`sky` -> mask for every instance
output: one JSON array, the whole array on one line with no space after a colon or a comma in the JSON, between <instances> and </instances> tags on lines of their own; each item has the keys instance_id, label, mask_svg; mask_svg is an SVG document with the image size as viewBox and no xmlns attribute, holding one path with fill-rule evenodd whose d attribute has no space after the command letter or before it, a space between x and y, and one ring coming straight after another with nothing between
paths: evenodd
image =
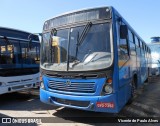
<instances>
[{"instance_id":1,"label":"sky","mask_svg":"<svg viewBox=\"0 0 160 126\"><path fill-rule=\"evenodd\" d=\"M160 36L160 0L0 0L0 26L2 27L6 27L18 29L34 33L38 33L42 32L42 28L45 20L49 19L53 17L69 11L78 10L84 8L91 8L105 6L113 6L127 21L132 27L139 35L144 40L148 43L151 41L150 37L156 36Z\"/></svg>"}]
</instances>

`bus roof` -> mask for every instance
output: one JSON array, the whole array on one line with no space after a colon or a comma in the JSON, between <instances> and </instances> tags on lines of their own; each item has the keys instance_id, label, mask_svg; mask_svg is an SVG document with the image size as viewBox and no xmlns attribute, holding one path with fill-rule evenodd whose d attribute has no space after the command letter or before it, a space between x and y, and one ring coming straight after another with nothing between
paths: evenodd
<instances>
[{"instance_id":1,"label":"bus roof","mask_svg":"<svg viewBox=\"0 0 160 126\"><path fill-rule=\"evenodd\" d=\"M45 19L45 22L52 19L62 16L73 13L78 12L89 10L97 9L106 8L114 8L111 6L104 6L100 7L96 7L88 8L84 8L76 10L69 11L55 16L47 19L46 21Z\"/></svg>"},{"instance_id":2,"label":"bus roof","mask_svg":"<svg viewBox=\"0 0 160 126\"><path fill-rule=\"evenodd\" d=\"M28 40L30 38L35 41L39 41L39 37L38 36L33 34L29 32L24 31L16 29L4 27L0 27L0 36L2 36L14 38L23 39L27 39Z\"/></svg>"},{"instance_id":3,"label":"bus roof","mask_svg":"<svg viewBox=\"0 0 160 126\"><path fill-rule=\"evenodd\" d=\"M121 14L112 6L104 6L102 7L98 7L90 8L86 8L78 10L76 10L64 13L53 17L45 21L44 26L45 28L45 23L49 22L49 26L51 24L52 20L55 20L60 17L66 16L71 14L83 12L91 10L99 10L104 8L105 9L109 8L108 9L110 10L111 14L112 12L120 16L126 25L130 28L128 29L130 29L135 33L138 38L140 38L143 43L147 46L147 44L145 42L137 33L129 24L123 17L124 16L121 16ZM111 17L112 13L111 15L110 13L110 19ZM43 30L46 30L44 27ZM47 28L47 30L49 29L51 28Z\"/></svg>"},{"instance_id":4,"label":"bus roof","mask_svg":"<svg viewBox=\"0 0 160 126\"><path fill-rule=\"evenodd\" d=\"M108 7L106 6L104 7L88 8L86 9L76 10L64 13L57 16L55 16L45 21L44 26L47 24L47 25L49 24L50 25L54 24L54 21L57 20L58 20L59 24L61 25L65 25L65 23L67 24L79 22L83 21L87 21L97 19L110 19L111 17L111 13L110 13L113 7L109 6ZM45 29L44 27L43 31ZM107 10L108 8L108 12ZM47 29L49 29L48 27Z\"/></svg>"}]
</instances>

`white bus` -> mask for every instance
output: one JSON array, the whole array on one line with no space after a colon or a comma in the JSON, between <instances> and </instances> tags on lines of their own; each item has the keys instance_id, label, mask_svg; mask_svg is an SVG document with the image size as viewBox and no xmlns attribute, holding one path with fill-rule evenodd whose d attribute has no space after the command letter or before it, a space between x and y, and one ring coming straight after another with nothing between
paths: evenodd
<instances>
[{"instance_id":1,"label":"white bus","mask_svg":"<svg viewBox=\"0 0 160 126\"><path fill-rule=\"evenodd\" d=\"M150 63L151 64L150 67L150 76L155 75L160 75L160 37L152 37L151 39L151 43L148 44L149 48L150 46L151 52L151 57L152 59Z\"/></svg>"},{"instance_id":2,"label":"white bus","mask_svg":"<svg viewBox=\"0 0 160 126\"><path fill-rule=\"evenodd\" d=\"M0 94L14 92L30 88L37 87L39 84L39 62L40 44L38 36L30 33L14 29L8 28L0 27Z\"/></svg>"}]
</instances>

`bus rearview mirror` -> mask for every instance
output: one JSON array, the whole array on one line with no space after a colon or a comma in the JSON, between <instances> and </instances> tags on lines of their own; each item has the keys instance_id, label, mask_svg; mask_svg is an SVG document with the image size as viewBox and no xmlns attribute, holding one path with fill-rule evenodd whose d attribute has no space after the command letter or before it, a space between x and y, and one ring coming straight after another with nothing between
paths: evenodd
<instances>
[{"instance_id":1,"label":"bus rearview mirror","mask_svg":"<svg viewBox=\"0 0 160 126\"><path fill-rule=\"evenodd\" d=\"M126 39L128 35L128 30L127 25L121 25L120 28L120 38L122 39Z\"/></svg>"},{"instance_id":2,"label":"bus rearview mirror","mask_svg":"<svg viewBox=\"0 0 160 126\"><path fill-rule=\"evenodd\" d=\"M32 39L30 39L28 43L28 49L30 50L32 46Z\"/></svg>"}]
</instances>

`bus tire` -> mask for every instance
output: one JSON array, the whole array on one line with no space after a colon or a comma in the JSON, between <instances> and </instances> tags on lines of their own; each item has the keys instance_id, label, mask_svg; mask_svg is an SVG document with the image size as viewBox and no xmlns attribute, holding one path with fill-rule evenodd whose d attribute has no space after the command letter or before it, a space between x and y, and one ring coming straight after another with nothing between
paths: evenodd
<instances>
[{"instance_id":1,"label":"bus tire","mask_svg":"<svg viewBox=\"0 0 160 126\"><path fill-rule=\"evenodd\" d=\"M147 80L146 78L145 83L148 83L149 81L149 75L150 71L149 73L149 67L148 69Z\"/></svg>"},{"instance_id":2,"label":"bus tire","mask_svg":"<svg viewBox=\"0 0 160 126\"><path fill-rule=\"evenodd\" d=\"M150 82L148 80L148 77L145 81L145 83L146 83Z\"/></svg>"},{"instance_id":3,"label":"bus tire","mask_svg":"<svg viewBox=\"0 0 160 126\"><path fill-rule=\"evenodd\" d=\"M127 103L127 104L131 104L132 103L134 98L136 94L136 85L137 81L136 77L134 77L131 82L131 96Z\"/></svg>"}]
</instances>

